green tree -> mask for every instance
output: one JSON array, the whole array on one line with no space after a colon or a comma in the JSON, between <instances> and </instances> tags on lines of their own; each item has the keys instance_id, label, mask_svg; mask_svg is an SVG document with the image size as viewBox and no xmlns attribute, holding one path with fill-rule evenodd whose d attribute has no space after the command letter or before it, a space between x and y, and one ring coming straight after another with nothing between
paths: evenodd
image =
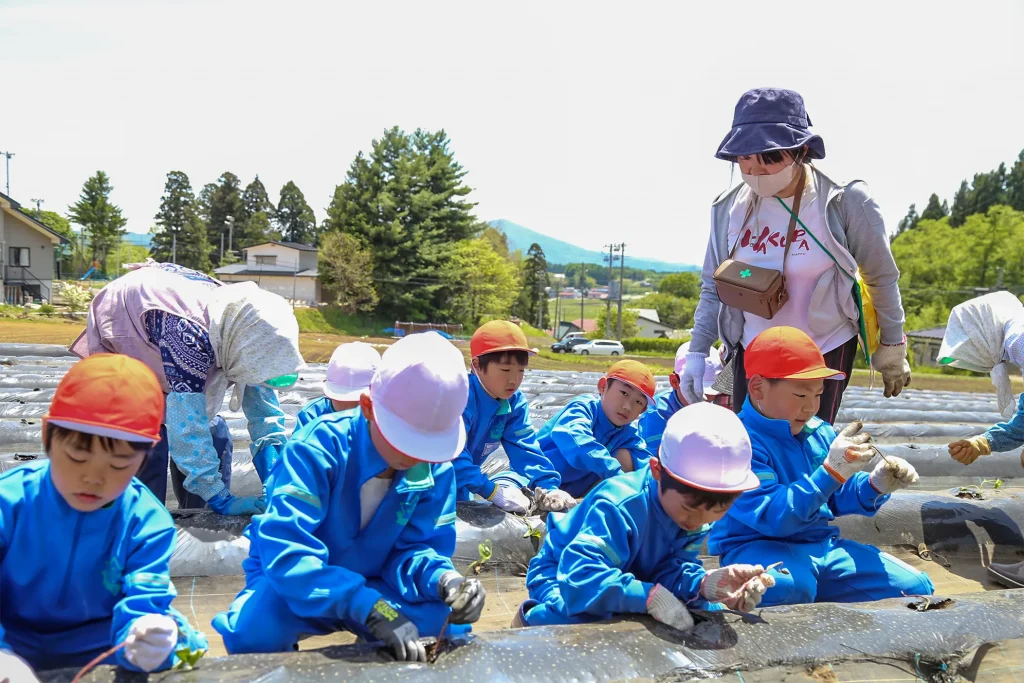
<instances>
[{"instance_id":1,"label":"green tree","mask_svg":"<svg viewBox=\"0 0 1024 683\"><path fill-rule=\"evenodd\" d=\"M451 319L471 326L478 324L483 317L494 318L508 318L516 293L517 274L515 266L495 251L487 239L477 238L456 242L450 249L450 258L446 261L441 274L450 296L444 313Z\"/></svg>"},{"instance_id":2,"label":"green tree","mask_svg":"<svg viewBox=\"0 0 1024 683\"><path fill-rule=\"evenodd\" d=\"M210 255L211 251L206 226L198 214L198 209L188 175L180 171L168 172L159 212L155 216L156 225L151 232L153 236L151 247L153 258L158 261L170 263L173 259L177 264L207 273L211 267Z\"/></svg>"},{"instance_id":3,"label":"green tree","mask_svg":"<svg viewBox=\"0 0 1024 683\"><path fill-rule=\"evenodd\" d=\"M933 193L930 197L926 207L920 216L920 220L939 220L949 214L948 206L944 203L940 203L938 196Z\"/></svg>"},{"instance_id":4,"label":"green tree","mask_svg":"<svg viewBox=\"0 0 1024 683\"><path fill-rule=\"evenodd\" d=\"M701 283L699 274L694 272L681 272L667 275L662 279L658 286L658 292L686 299L695 299L699 297Z\"/></svg>"},{"instance_id":5,"label":"green tree","mask_svg":"<svg viewBox=\"0 0 1024 683\"><path fill-rule=\"evenodd\" d=\"M110 203L110 194L113 189L105 172L99 171L85 182L78 202L69 208L68 214L71 221L83 227L91 249L91 258L101 264L103 272L107 272L106 268L108 255L120 243L122 236L127 232L123 229L127 222L122 216L120 207Z\"/></svg>"},{"instance_id":6,"label":"green tree","mask_svg":"<svg viewBox=\"0 0 1024 683\"><path fill-rule=\"evenodd\" d=\"M637 311L624 308L622 314L622 338L636 337L639 333L639 328L637 324L637 320L638 316ZM589 338L593 339L604 338L605 322L607 316L607 312L605 308L601 308L598 312L596 322L596 331L585 335ZM617 330L618 318L618 313L617 308L613 306L611 312L610 328L614 334Z\"/></svg>"},{"instance_id":7,"label":"green tree","mask_svg":"<svg viewBox=\"0 0 1024 683\"><path fill-rule=\"evenodd\" d=\"M520 267L522 282L516 304L513 309L514 314L523 319L531 325L536 325L541 329L546 329L549 324L549 317L546 290L550 285L546 261L543 250L537 243L532 243Z\"/></svg>"},{"instance_id":8,"label":"green tree","mask_svg":"<svg viewBox=\"0 0 1024 683\"><path fill-rule=\"evenodd\" d=\"M489 241L493 249L505 258L510 258L510 254L507 237L504 233L491 226L487 226L484 230L481 236Z\"/></svg>"},{"instance_id":9,"label":"green tree","mask_svg":"<svg viewBox=\"0 0 1024 683\"><path fill-rule=\"evenodd\" d=\"M143 246L132 244L126 240L121 243L118 253L120 268L115 275L122 275L128 272L126 265L129 264L145 262L150 255L150 250Z\"/></svg>"},{"instance_id":10,"label":"green tree","mask_svg":"<svg viewBox=\"0 0 1024 683\"><path fill-rule=\"evenodd\" d=\"M271 228L269 220L274 212L274 206L270 200L265 187L257 175L254 179L245 189L242 195L242 212L236 224L236 249L242 249L271 240L275 235Z\"/></svg>"},{"instance_id":11,"label":"green tree","mask_svg":"<svg viewBox=\"0 0 1024 683\"><path fill-rule=\"evenodd\" d=\"M973 195L967 181L963 180L960 187L954 195L953 203L951 208L950 217L950 226L955 227L962 226L968 216L974 213L974 208Z\"/></svg>"},{"instance_id":12,"label":"green tree","mask_svg":"<svg viewBox=\"0 0 1024 683\"><path fill-rule=\"evenodd\" d=\"M904 233L916 227L920 220L920 218L917 213L915 204L911 204L907 214L898 224L896 233L891 238L891 240Z\"/></svg>"},{"instance_id":13,"label":"green tree","mask_svg":"<svg viewBox=\"0 0 1024 683\"><path fill-rule=\"evenodd\" d=\"M670 326L674 329L689 329L693 324L697 298L683 298L659 291L658 293L650 293L639 299L632 301L630 305L637 308L652 308L656 310L662 323Z\"/></svg>"},{"instance_id":14,"label":"green tree","mask_svg":"<svg viewBox=\"0 0 1024 683\"><path fill-rule=\"evenodd\" d=\"M371 311L376 307L378 300L372 277L372 259L370 253L362 246L357 238L349 234L336 231L332 231L323 235L319 250L319 277L325 290L329 292L335 303L348 313L352 314L362 311Z\"/></svg>"},{"instance_id":15,"label":"green tree","mask_svg":"<svg viewBox=\"0 0 1024 683\"><path fill-rule=\"evenodd\" d=\"M465 172L448 149L449 141L443 130L433 133L418 130L409 135L395 126L374 142L368 154L359 153L351 164L344 183L337 186L324 222L324 229L341 231L357 236L373 255L374 279L380 295L379 310L389 317L422 321L451 308L452 300L464 305L465 290L449 280L455 266L448 263L454 256L451 244L475 237L484 229L472 212L473 204L463 199L471 190L462 183Z\"/></svg>"},{"instance_id":16,"label":"green tree","mask_svg":"<svg viewBox=\"0 0 1024 683\"><path fill-rule=\"evenodd\" d=\"M1024 150L1022 150L1013 165L1007 177L1006 185L1007 195L1007 204L1017 211L1024 211Z\"/></svg>"},{"instance_id":17,"label":"green tree","mask_svg":"<svg viewBox=\"0 0 1024 683\"><path fill-rule=\"evenodd\" d=\"M214 268L221 266L220 249L222 235L225 252L232 247L237 250L238 244L229 245L230 238L238 238L245 209L242 200L242 192L239 178L231 172L225 172L219 178L217 184L205 186L200 197L200 213L203 217L212 251L210 259ZM234 235L229 234L227 218L229 215L235 219Z\"/></svg>"},{"instance_id":18,"label":"green tree","mask_svg":"<svg viewBox=\"0 0 1024 683\"><path fill-rule=\"evenodd\" d=\"M61 244L55 247L63 274L71 274L73 270L73 263L81 248L79 244L78 235L72 230L70 220L56 212L22 207L21 211L41 223L54 232L69 240L69 244Z\"/></svg>"},{"instance_id":19,"label":"green tree","mask_svg":"<svg viewBox=\"0 0 1024 683\"><path fill-rule=\"evenodd\" d=\"M289 181L281 190L279 203L275 214L278 229L286 241L304 244L316 245L318 240L315 217L314 213L306 201L303 194L293 181Z\"/></svg>"}]
</instances>

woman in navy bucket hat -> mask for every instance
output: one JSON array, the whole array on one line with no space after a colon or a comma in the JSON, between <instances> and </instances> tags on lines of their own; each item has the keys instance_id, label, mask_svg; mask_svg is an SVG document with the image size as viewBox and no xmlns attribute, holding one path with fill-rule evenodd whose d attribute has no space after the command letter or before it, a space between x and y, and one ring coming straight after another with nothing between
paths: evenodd
<instances>
[{"instance_id":1,"label":"woman in navy bucket hat","mask_svg":"<svg viewBox=\"0 0 1024 683\"><path fill-rule=\"evenodd\" d=\"M877 315L882 345L872 354L871 365L882 375L886 396L897 395L911 382L903 330L904 314L898 287L899 276L881 213L862 180L838 184L809 162L825 158L824 140L814 132L801 95L789 89L759 88L744 92L736 106L732 127L719 146L715 157L738 164L744 181L713 202L711 233L702 274L702 286L686 368L694 368L679 379L686 400L697 401L704 393L702 367L713 343L721 337L734 375L733 408L741 411L745 400L747 379L743 364L743 348L762 330L784 324L806 331L823 352L827 365L850 376L858 344L860 313L854 291L858 271L866 285ZM789 299L770 320L721 303L713 275L727 258L752 266L782 271ZM827 383L817 416L831 424L835 419L848 380ZM792 241L786 245L795 204L796 208Z\"/></svg>"}]
</instances>

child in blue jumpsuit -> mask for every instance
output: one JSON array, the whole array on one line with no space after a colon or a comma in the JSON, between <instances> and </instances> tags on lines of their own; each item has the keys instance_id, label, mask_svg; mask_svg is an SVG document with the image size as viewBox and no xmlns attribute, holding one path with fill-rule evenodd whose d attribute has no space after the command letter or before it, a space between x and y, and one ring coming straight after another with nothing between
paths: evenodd
<instances>
[{"instance_id":1,"label":"child in blue jumpsuit","mask_svg":"<svg viewBox=\"0 0 1024 683\"><path fill-rule=\"evenodd\" d=\"M656 394L653 405L638 419L638 429L647 446L648 452L657 453L668 420L677 412L688 404L680 389L680 377L685 368L689 351L689 341L678 347L674 363L674 372L669 375L670 389ZM705 368L703 382L705 399L714 403L721 393L711 388L723 368L719 353L715 348L704 360Z\"/></svg>"},{"instance_id":2,"label":"child in blue jumpsuit","mask_svg":"<svg viewBox=\"0 0 1024 683\"><path fill-rule=\"evenodd\" d=\"M217 614L213 622L230 653L291 651L301 636L348 630L367 640L385 642L400 660L426 661L420 635L436 637L450 614L451 633L465 633L481 614L485 593L477 579L465 579L455 570L450 558L455 548L455 483L451 462L464 447L465 433L461 417L467 398L468 386L462 354L441 336L431 332L404 337L385 351L368 393L362 394L360 410L327 415L302 428L288 443L274 472L267 512L254 518L246 532L251 544L250 555L243 563L247 583L226 613Z\"/></svg>"},{"instance_id":3,"label":"child in blue jumpsuit","mask_svg":"<svg viewBox=\"0 0 1024 683\"><path fill-rule=\"evenodd\" d=\"M539 446L560 476L562 490L579 499L598 483L623 472L632 472L646 464L651 455L634 422L653 402L656 384L653 374L641 363L630 360L616 362L598 382L599 397L586 396L573 399L541 428L538 437Z\"/></svg>"},{"instance_id":4,"label":"child in blue jumpsuit","mask_svg":"<svg viewBox=\"0 0 1024 683\"><path fill-rule=\"evenodd\" d=\"M339 345L332 354L326 373L323 389L324 396L309 402L297 415L296 431L310 422L326 414L358 408L360 395L367 390L380 360L380 354L374 347L363 342L351 342Z\"/></svg>"},{"instance_id":5,"label":"child in blue jumpsuit","mask_svg":"<svg viewBox=\"0 0 1024 683\"><path fill-rule=\"evenodd\" d=\"M773 570L775 585L764 597L765 605L876 600L904 595L931 595L934 589L928 576L873 547L840 538L839 528L828 524L839 515L873 515L893 491L917 482L917 473L907 461L893 456L879 462L870 475L864 471L876 454L868 434L860 432L861 424L854 423L837 436L832 426L815 417L824 381L843 379L843 373L827 368L820 350L804 332L787 326L762 331L746 348L744 361L749 378L749 395L739 415L750 436L753 449L753 469L762 485L740 497L723 520L714 527L709 538L709 552L721 555L722 564L737 562L771 564L781 561L788 573Z\"/></svg>"},{"instance_id":6,"label":"child in blue jumpsuit","mask_svg":"<svg viewBox=\"0 0 1024 683\"><path fill-rule=\"evenodd\" d=\"M470 500L473 493L509 512L526 515L531 505L521 490L525 486L535 490L539 510L562 511L575 505L575 498L559 489L560 477L538 445L536 432L530 418L528 402L519 390L532 351L520 326L508 321L496 320L483 325L474 333L470 343L473 370L469 378L469 399L463 417L467 431L467 447L453 463L459 500ZM500 446L504 447L511 470L489 477L481 471L481 464Z\"/></svg>"},{"instance_id":7,"label":"child in blue jumpsuit","mask_svg":"<svg viewBox=\"0 0 1024 683\"><path fill-rule=\"evenodd\" d=\"M612 478L599 484L575 509L551 521L541 549L528 568L527 582L530 598L521 608L513 627L577 623L607 619L621 613L649 614L656 620L685 632L694 624L688 609L714 609L713 603L724 603L729 609L753 610L771 581L762 566L734 565L706 572L697 556L712 523L723 516L739 493L759 485L750 468L750 442L738 418L726 408L705 403L694 405L670 418L658 456L637 471Z\"/></svg>"},{"instance_id":8,"label":"child in blue jumpsuit","mask_svg":"<svg viewBox=\"0 0 1024 683\"><path fill-rule=\"evenodd\" d=\"M0 475L0 680L36 681L30 669L80 667L117 644L127 644L103 663L146 672L170 668L178 661L177 650L205 652L206 642L170 604L177 594L169 576L169 560L175 545L176 529L163 504L134 476L160 436L165 400L158 379L142 362L122 355L101 354L88 357L71 367L57 389L43 427L43 440L49 459L21 465Z\"/></svg>"}]
</instances>

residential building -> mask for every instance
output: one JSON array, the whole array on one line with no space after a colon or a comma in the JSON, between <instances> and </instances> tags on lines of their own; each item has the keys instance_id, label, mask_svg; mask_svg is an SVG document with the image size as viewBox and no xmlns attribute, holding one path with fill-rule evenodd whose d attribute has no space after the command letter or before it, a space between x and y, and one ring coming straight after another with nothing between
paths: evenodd
<instances>
[{"instance_id":1,"label":"residential building","mask_svg":"<svg viewBox=\"0 0 1024 683\"><path fill-rule=\"evenodd\" d=\"M68 239L53 231L40 222L20 211L21 204L0 192L0 291L3 295L3 302L16 305L23 304L29 296L34 300L52 300L54 281L57 268L57 257L60 245L69 243Z\"/></svg>"},{"instance_id":2,"label":"residential building","mask_svg":"<svg viewBox=\"0 0 1024 683\"><path fill-rule=\"evenodd\" d=\"M661 322L658 314L655 309L631 309L637 313L637 325L639 329L638 337L645 338L671 338L674 331L672 327Z\"/></svg>"},{"instance_id":3,"label":"residential building","mask_svg":"<svg viewBox=\"0 0 1024 683\"><path fill-rule=\"evenodd\" d=\"M939 351L945 332L946 326L941 326L906 333L909 348L914 364L918 366L939 367Z\"/></svg>"},{"instance_id":4,"label":"residential building","mask_svg":"<svg viewBox=\"0 0 1024 683\"><path fill-rule=\"evenodd\" d=\"M578 319L570 322L562 320L558 324L554 335L557 340L560 340L568 334L575 332L582 332L586 333L595 332L597 328L596 320L590 319L582 320Z\"/></svg>"},{"instance_id":5,"label":"residential building","mask_svg":"<svg viewBox=\"0 0 1024 683\"><path fill-rule=\"evenodd\" d=\"M322 293L318 273L318 251L316 247L299 243L271 241L244 249L244 262L223 266L214 270L217 278L225 282L254 281L259 287L278 294L296 305L316 306L321 302Z\"/></svg>"}]
</instances>

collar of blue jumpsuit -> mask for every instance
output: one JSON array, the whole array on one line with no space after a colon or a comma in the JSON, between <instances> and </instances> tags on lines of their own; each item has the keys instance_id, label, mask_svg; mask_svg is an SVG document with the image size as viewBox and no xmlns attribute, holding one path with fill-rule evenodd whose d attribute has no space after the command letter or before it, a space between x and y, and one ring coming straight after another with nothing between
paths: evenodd
<instances>
[{"instance_id":1,"label":"collar of blue jumpsuit","mask_svg":"<svg viewBox=\"0 0 1024 683\"><path fill-rule=\"evenodd\" d=\"M360 422L354 438L354 452L350 456L354 455L357 459L361 475L359 483L360 489L368 481L386 470L389 466L374 445L370 433L370 425L361 414L354 417ZM401 471L396 471L394 488L396 493L403 493L407 491L425 490L433 487L433 478L430 463L422 462L407 470Z\"/></svg>"},{"instance_id":2,"label":"collar of blue jumpsuit","mask_svg":"<svg viewBox=\"0 0 1024 683\"><path fill-rule=\"evenodd\" d=\"M600 395L590 398L593 402L594 421L593 425L594 429L594 437L600 441L603 441L607 435L622 429L629 425L617 426L611 422L604 410L602 404L602 397Z\"/></svg>"},{"instance_id":3,"label":"collar of blue jumpsuit","mask_svg":"<svg viewBox=\"0 0 1024 683\"><path fill-rule=\"evenodd\" d=\"M660 527L670 527L682 532L689 533L698 533L699 531L690 532L682 528L672 520L662 506L659 495L659 482L655 479L648 465L644 480L644 485L647 490L647 495L650 509L654 511L655 523Z\"/></svg>"},{"instance_id":4,"label":"collar of blue jumpsuit","mask_svg":"<svg viewBox=\"0 0 1024 683\"><path fill-rule=\"evenodd\" d=\"M469 373L470 391L470 396L477 396L477 402L484 404L489 408L496 408L493 414L498 416L510 414L511 410L510 401L506 399L497 399L490 395L479 379L476 374L471 372Z\"/></svg>"}]
</instances>

